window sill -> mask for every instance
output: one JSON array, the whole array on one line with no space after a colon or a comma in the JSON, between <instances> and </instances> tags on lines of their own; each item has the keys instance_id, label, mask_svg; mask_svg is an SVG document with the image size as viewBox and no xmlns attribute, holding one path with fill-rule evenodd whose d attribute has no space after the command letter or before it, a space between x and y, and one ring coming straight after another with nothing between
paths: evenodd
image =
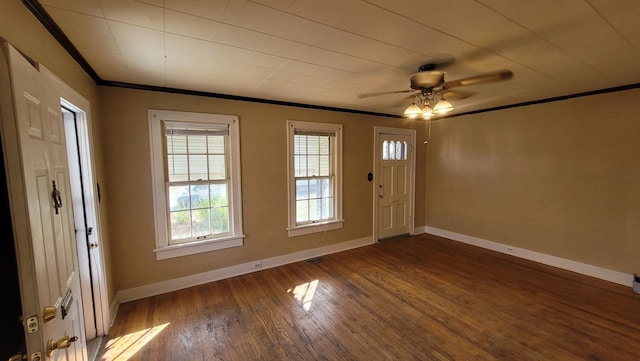
<instances>
[{"instance_id":1,"label":"window sill","mask_svg":"<svg viewBox=\"0 0 640 361\"><path fill-rule=\"evenodd\" d=\"M293 227L294 228L288 228L288 236L292 237L314 233L324 232L330 230L338 229L343 227L344 220L343 219L337 220L325 222Z\"/></svg>"},{"instance_id":2,"label":"window sill","mask_svg":"<svg viewBox=\"0 0 640 361\"><path fill-rule=\"evenodd\" d=\"M239 236L234 236L209 240L185 243L176 245L166 246L154 249L156 255L156 259L160 260L184 256L218 250L235 247L242 246L244 235Z\"/></svg>"}]
</instances>

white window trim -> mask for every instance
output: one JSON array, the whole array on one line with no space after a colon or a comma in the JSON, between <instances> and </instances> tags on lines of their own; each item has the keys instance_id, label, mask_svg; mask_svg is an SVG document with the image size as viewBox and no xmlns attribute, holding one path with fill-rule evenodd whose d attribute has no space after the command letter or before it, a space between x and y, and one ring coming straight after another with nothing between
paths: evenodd
<instances>
[{"instance_id":1,"label":"white window trim","mask_svg":"<svg viewBox=\"0 0 640 361\"><path fill-rule=\"evenodd\" d=\"M156 248L154 250L157 260L172 258L234 247L243 245L242 211L240 165L240 152L239 121L237 116L201 113L159 110L150 109L148 113L149 119L152 183L155 227ZM163 142L164 133L162 127L163 121L206 124L228 124L230 143L229 141L231 186L230 194L231 216L230 228L231 236L223 237L174 245L169 245L170 234L169 229L164 169L166 160Z\"/></svg>"},{"instance_id":2,"label":"white window trim","mask_svg":"<svg viewBox=\"0 0 640 361\"><path fill-rule=\"evenodd\" d=\"M287 168L288 196L288 236L292 237L342 228L344 221L342 214L342 159L343 155L342 146L342 124L299 121L289 120L287 123L287 148L288 164ZM320 131L330 131L336 133L334 159L336 172L335 181L335 200L334 219L327 221L310 224L300 225L296 225L296 201L295 188L294 165L294 134L295 130Z\"/></svg>"}]
</instances>

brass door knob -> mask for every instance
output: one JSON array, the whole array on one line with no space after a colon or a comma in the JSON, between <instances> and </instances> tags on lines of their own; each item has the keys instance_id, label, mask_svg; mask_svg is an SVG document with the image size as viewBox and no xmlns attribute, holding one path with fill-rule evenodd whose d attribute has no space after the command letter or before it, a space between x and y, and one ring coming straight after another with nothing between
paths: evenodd
<instances>
[{"instance_id":1,"label":"brass door knob","mask_svg":"<svg viewBox=\"0 0 640 361\"><path fill-rule=\"evenodd\" d=\"M69 348L73 342L77 341L79 337L75 336L71 336L67 335L54 342L53 340L49 339L47 342L47 357L51 357L53 352L57 349L62 349Z\"/></svg>"}]
</instances>

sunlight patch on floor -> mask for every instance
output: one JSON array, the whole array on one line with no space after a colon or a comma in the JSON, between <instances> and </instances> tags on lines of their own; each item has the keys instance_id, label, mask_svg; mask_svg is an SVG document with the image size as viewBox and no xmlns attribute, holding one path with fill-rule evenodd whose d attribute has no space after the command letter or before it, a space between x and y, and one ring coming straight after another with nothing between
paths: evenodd
<instances>
[{"instance_id":1,"label":"sunlight patch on floor","mask_svg":"<svg viewBox=\"0 0 640 361\"><path fill-rule=\"evenodd\" d=\"M156 336L171 323L166 323L161 325L131 333L107 341L105 348L105 352L101 359L103 361L127 361Z\"/></svg>"},{"instance_id":2,"label":"sunlight patch on floor","mask_svg":"<svg viewBox=\"0 0 640 361\"><path fill-rule=\"evenodd\" d=\"M294 297L298 302L306 311L310 310L313 298L317 287L319 282L317 279L313 281L307 282L296 286L292 289L287 290L288 293L292 293Z\"/></svg>"}]
</instances>

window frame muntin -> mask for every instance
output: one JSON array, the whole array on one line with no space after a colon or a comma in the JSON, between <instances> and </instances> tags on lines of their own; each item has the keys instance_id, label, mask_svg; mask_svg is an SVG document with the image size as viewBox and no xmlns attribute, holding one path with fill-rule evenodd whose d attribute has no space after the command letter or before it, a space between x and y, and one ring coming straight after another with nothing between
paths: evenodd
<instances>
[{"instance_id":1,"label":"window frame muntin","mask_svg":"<svg viewBox=\"0 0 640 361\"><path fill-rule=\"evenodd\" d=\"M158 260L241 246L244 238L242 220L242 210L239 120L237 116L230 115L149 109L148 112L150 139L152 188L154 215L155 241L156 245L154 251ZM230 234L225 236L187 242L173 245L169 245L170 227L168 200L168 182L165 178L167 162L165 148L164 121L177 122L184 126L190 124L197 127L207 127L205 125L226 124L228 128L229 161L227 179L231 178L229 194L230 214Z\"/></svg>"}]
</instances>

